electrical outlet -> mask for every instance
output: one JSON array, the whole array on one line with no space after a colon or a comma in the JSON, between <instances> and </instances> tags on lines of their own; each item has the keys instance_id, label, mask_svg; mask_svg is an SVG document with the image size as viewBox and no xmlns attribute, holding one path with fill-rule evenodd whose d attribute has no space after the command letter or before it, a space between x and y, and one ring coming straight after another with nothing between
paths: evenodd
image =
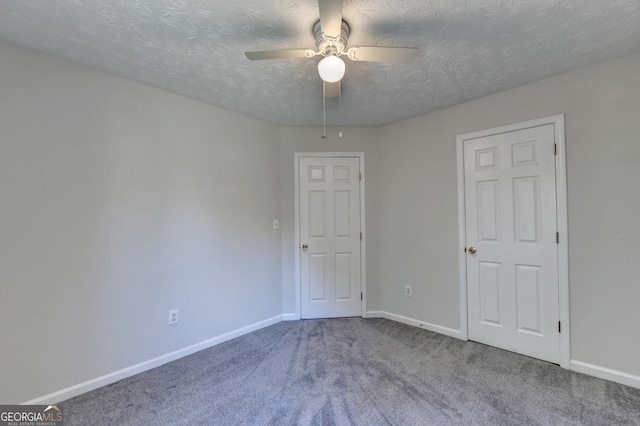
<instances>
[{"instance_id":1,"label":"electrical outlet","mask_svg":"<svg viewBox=\"0 0 640 426\"><path fill-rule=\"evenodd\" d=\"M406 285L405 288L405 296L410 297L412 296L412 286L408 285Z\"/></svg>"},{"instance_id":2,"label":"electrical outlet","mask_svg":"<svg viewBox=\"0 0 640 426\"><path fill-rule=\"evenodd\" d=\"M179 310L177 309L173 310L170 310L169 313L169 320L168 324L171 325L177 324L179 319Z\"/></svg>"}]
</instances>

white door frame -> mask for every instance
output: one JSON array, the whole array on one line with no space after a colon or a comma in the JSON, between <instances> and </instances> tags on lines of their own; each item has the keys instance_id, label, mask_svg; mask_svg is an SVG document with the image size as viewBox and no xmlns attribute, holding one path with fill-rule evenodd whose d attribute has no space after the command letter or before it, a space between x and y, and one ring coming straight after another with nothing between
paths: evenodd
<instances>
[{"instance_id":1,"label":"white door frame","mask_svg":"<svg viewBox=\"0 0 640 426\"><path fill-rule=\"evenodd\" d=\"M360 214L362 238L360 246L361 252L360 262L361 274L361 291L363 296L361 303L361 316L366 319L366 302L367 298L366 285L366 253L365 190L365 175L364 152L294 152L294 178L295 232L294 244L295 260L295 319L301 319L301 271L300 267L301 261L300 244L302 243L300 237L300 220L299 167L300 157L346 157L359 158L360 162L360 171L361 175L360 184Z\"/></svg>"},{"instance_id":2,"label":"white door frame","mask_svg":"<svg viewBox=\"0 0 640 426\"><path fill-rule=\"evenodd\" d=\"M458 212L458 228L460 315L460 338L468 341L467 292L466 245L464 174L464 159L463 144L467 140L538 126L553 124L555 141L557 148L557 154L555 158L556 174L557 229L559 233L558 256L559 312L559 316L562 326L560 337L560 366L566 369L570 369L570 345L568 255L568 234L565 143L564 114L556 115L461 135L456 137L457 149Z\"/></svg>"}]
</instances>

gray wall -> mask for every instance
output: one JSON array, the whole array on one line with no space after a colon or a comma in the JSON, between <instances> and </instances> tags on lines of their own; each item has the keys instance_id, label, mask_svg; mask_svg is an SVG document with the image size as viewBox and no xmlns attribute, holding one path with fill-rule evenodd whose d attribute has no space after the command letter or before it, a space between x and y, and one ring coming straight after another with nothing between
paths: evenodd
<instances>
[{"instance_id":1,"label":"gray wall","mask_svg":"<svg viewBox=\"0 0 640 426\"><path fill-rule=\"evenodd\" d=\"M378 135L381 139L379 156L381 160L379 206L380 223L377 229L382 246L380 259L371 259L380 269L373 279L378 279L384 311L451 329L459 329L459 318L457 228L456 131L447 112L443 111L384 127ZM409 298L404 295L405 285L411 285L413 296Z\"/></svg>"},{"instance_id":2,"label":"gray wall","mask_svg":"<svg viewBox=\"0 0 640 426\"><path fill-rule=\"evenodd\" d=\"M366 164L367 270L368 311L379 310L452 329L459 329L459 313L457 223L456 135L537 118L564 113L566 126L569 231L571 359L640 377L640 337L640 264L635 253L635 245L640 239L640 188L640 53L585 68L419 117L372 129L347 129L344 140L319 141L321 129L281 128L282 245L283 313L293 312L294 306L293 151L364 151ZM413 298L404 297L404 285L413 285Z\"/></svg>"},{"instance_id":3,"label":"gray wall","mask_svg":"<svg viewBox=\"0 0 640 426\"><path fill-rule=\"evenodd\" d=\"M454 329L459 329L458 282L457 270L456 161L455 144L457 135L565 112L566 129L569 231L571 359L640 376L640 263L636 252L640 234L640 80L640 55L636 54L581 69L518 88L384 127L379 131L379 169L368 171L376 174L378 197L378 241L383 242L379 259L368 257L368 262L381 268L378 274L369 274L369 280L378 279L383 310ZM414 297L403 297L404 284L413 284Z\"/></svg>"},{"instance_id":4,"label":"gray wall","mask_svg":"<svg viewBox=\"0 0 640 426\"><path fill-rule=\"evenodd\" d=\"M639 240L640 182L640 55L631 55L381 128L346 128L342 140L329 128L327 141L320 139L322 129L274 126L119 78L0 43L0 335L7 344L0 345L0 403L21 402L83 382L275 316L295 312L294 253L293 153L307 151L365 152L368 310L397 314L453 329L459 328L455 138L459 134L565 112L566 116L569 225L572 359L639 376L640 268L634 249ZM180 325L167 327L168 309L180 308ZM403 297L405 284L413 285L414 297ZM281 219L280 233L271 229L271 219Z\"/></svg>"},{"instance_id":5,"label":"gray wall","mask_svg":"<svg viewBox=\"0 0 640 426\"><path fill-rule=\"evenodd\" d=\"M327 139L321 139L323 128L295 127L282 127L280 131L281 145L280 151L281 157L281 171L280 175L281 191L281 219L282 263L283 302L283 313L288 314L295 313L295 253L296 249L295 242L294 172L294 152L363 152L365 156L365 185L374 187L371 191L365 188L366 216L366 230L375 228L377 204L375 174L369 175L369 170L377 169L378 160L375 154L377 128L355 128L343 129L343 139L337 136L338 130L334 128L326 129ZM379 292L368 290L368 303L380 307ZM377 244L367 241L367 250L372 251L372 256L376 257ZM371 233L367 232L367 239Z\"/></svg>"},{"instance_id":6,"label":"gray wall","mask_svg":"<svg viewBox=\"0 0 640 426\"><path fill-rule=\"evenodd\" d=\"M0 403L19 403L86 381L281 314L280 237L271 224L280 212L279 135L277 127L162 91L22 49L0 44L0 351ZM169 309L180 308L179 325L167 326Z\"/></svg>"}]
</instances>

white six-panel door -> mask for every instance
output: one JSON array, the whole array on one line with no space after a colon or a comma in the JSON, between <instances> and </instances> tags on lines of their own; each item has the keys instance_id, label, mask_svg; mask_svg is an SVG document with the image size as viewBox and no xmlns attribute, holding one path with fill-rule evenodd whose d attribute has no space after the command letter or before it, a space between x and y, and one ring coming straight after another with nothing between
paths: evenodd
<instances>
[{"instance_id":1,"label":"white six-panel door","mask_svg":"<svg viewBox=\"0 0 640 426\"><path fill-rule=\"evenodd\" d=\"M347 157L299 157L299 181L300 271L301 315L303 319L357 316L361 316L361 272L360 179L360 169L359 158Z\"/></svg>"},{"instance_id":2,"label":"white six-panel door","mask_svg":"<svg viewBox=\"0 0 640 426\"><path fill-rule=\"evenodd\" d=\"M464 141L465 205L467 252L468 327L469 339L552 362L558 363L560 355L559 342L558 274L554 140L553 124L548 124Z\"/></svg>"}]
</instances>

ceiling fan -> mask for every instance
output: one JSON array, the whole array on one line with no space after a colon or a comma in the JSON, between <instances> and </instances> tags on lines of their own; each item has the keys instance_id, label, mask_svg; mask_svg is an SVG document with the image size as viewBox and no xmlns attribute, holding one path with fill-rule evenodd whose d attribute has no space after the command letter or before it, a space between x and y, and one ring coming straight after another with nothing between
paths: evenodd
<instances>
[{"instance_id":1,"label":"ceiling fan","mask_svg":"<svg viewBox=\"0 0 640 426\"><path fill-rule=\"evenodd\" d=\"M341 57L346 57L352 61L364 61L408 64L414 61L418 52L417 48L401 47L355 46L347 49L347 43L350 32L350 27L342 18L343 0L318 0L320 18L313 27L313 32L318 50L299 48L262 51L248 51L244 53L249 60L258 60L292 58L312 58L319 55L324 57L318 64L319 75L326 84L326 97L338 96L340 89L340 81L344 76L345 64Z\"/></svg>"}]
</instances>

